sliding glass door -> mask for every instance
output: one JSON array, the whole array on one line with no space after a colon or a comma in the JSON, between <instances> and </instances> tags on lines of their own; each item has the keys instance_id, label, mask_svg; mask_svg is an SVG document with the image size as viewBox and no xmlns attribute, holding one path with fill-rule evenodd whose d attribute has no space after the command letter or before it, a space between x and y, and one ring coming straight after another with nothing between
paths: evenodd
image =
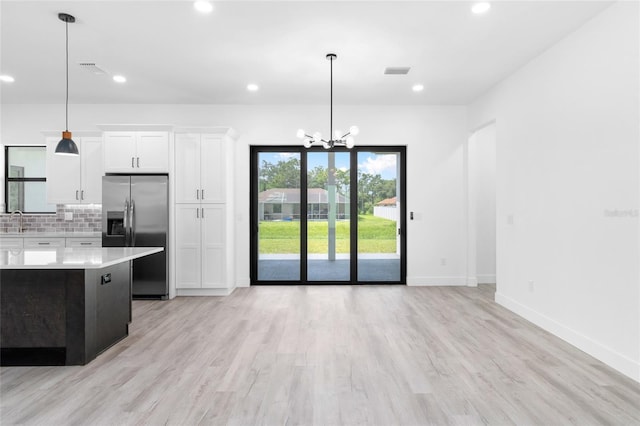
<instances>
[{"instance_id":1,"label":"sliding glass door","mask_svg":"<svg viewBox=\"0 0 640 426\"><path fill-rule=\"evenodd\" d=\"M358 195L359 203L357 241L357 261L358 281L373 282L396 282L402 279L401 257L402 251L401 220L401 199L400 176L401 154L397 151L370 151L366 150L357 152L358 176Z\"/></svg>"},{"instance_id":2,"label":"sliding glass door","mask_svg":"<svg viewBox=\"0 0 640 426\"><path fill-rule=\"evenodd\" d=\"M258 192L256 201L257 211L254 215L254 221L258 238L256 239L257 269L257 274L255 278L259 281L297 281L301 279L300 271L301 251L300 221L301 209L301 153L284 151L258 152L256 168L253 178L256 180Z\"/></svg>"},{"instance_id":3,"label":"sliding glass door","mask_svg":"<svg viewBox=\"0 0 640 426\"><path fill-rule=\"evenodd\" d=\"M350 281L351 277L350 260L350 198L349 194L350 178L350 152L328 152L307 152L307 281Z\"/></svg>"},{"instance_id":4,"label":"sliding glass door","mask_svg":"<svg viewBox=\"0 0 640 426\"><path fill-rule=\"evenodd\" d=\"M404 147L398 147L339 149L305 148L297 147L251 147L251 210L252 214L251 271L251 284L319 284L404 283L406 274L405 249L406 245L403 234L404 212Z\"/></svg>"}]
</instances>

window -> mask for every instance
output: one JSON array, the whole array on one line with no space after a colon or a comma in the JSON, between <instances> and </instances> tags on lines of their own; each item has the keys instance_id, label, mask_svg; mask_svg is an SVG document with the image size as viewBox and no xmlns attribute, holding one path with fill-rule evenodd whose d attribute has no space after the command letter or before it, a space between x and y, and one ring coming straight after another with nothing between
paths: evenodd
<instances>
[{"instance_id":1,"label":"window","mask_svg":"<svg viewBox=\"0 0 640 426\"><path fill-rule=\"evenodd\" d=\"M17 210L27 213L56 213L56 205L46 203L46 146L5 146L5 207L7 213Z\"/></svg>"}]
</instances>

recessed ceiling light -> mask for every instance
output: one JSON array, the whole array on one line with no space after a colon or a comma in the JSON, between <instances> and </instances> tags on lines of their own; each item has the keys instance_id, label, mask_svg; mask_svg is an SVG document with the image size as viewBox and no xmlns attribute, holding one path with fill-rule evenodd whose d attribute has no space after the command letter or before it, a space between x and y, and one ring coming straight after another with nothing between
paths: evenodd
<instances>
[{"instance_id":1,"label":"recessed ceiling light","mask_svg":"<svg viewBox=\"0 0 640 426\"><path fill-rule=\"evenodd\" d=\"M114 81L118 83L125 83L127 81L125 77L121 75L114 75L113 78Z\"/></svg>"},{"instance_id":2,"label":"recessed ceiling light","mask_svg":"<svg viewBox=\"0 0 640 426\"><path fill-rule=\"evenodd\" d=\"M250 91L257 91L259 90L259 86L256 84L248 84L247 86L247 90Z\"/></svg>"},{"instance_id":3,"label":"recessed ceiling light","mask_svg":"<svg viewBox=\"0 0 640 426\"><path fill-rule=\"evenodd\" d=\"M209 1L203 0L198 0L194 2L194 8L198 11L202 13L208 13L212 12L213 8L213 6Z\"/></svg>"},{"instance_id":4,"label":"recessed ceiling light","mask_svg":"<svg viewBox=\"0 0 640 426\"><path fill-rule=\"evenodd\" d=\"M472 6L471 11L475 14L481 14L487 12L491 7L490 3L486 2L478 2L480 3L476 3Z\"/></svg>"},{"instance_id":5,"label":"recessed ceiling light","mask_svg":"<svg viewBox=\"0 0 640 426\"><path fill-rule=\"evenodd\" d=\"M424 85L420 84L416 84L412 86L412 90L415 92L419 92L424 90Z\"/></svg>"},{"instance_id":6,"label":"recessed ceiling light","mask_svg":"<svg viewBox=\"0 0 640 426\"><path fill-rule=\"evenodd\" d=\"M0 75L0 81L10 83L14 82L15 80L12 76L6 75Z\"/></svg>"}]
</instances>

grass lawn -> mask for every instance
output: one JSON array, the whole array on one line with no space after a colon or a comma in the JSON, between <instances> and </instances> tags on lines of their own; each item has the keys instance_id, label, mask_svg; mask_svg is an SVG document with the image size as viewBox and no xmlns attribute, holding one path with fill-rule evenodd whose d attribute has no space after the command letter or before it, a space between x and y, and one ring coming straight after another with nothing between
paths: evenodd
<instances>
[{"instance_id":1,"label":"grass lawn","mask_svg":"<svg viewBox=\"0 0 640 426\"><path fill-rule=\"evenodd\" d=\"M358 215L358 234L359 240L358 249L359 253L396 253L396 222L390 220L369 215ZM259 253L264 254L299 254L300 222L278 222L264 221L260 223L259 242ZM328 223L324 221L309 221L308 226L308 253L326 253L328 249ZM350 225L348 221L336 221L336 245L337 253L349 253L350 246L349 231Z\"/></svg>"}]
</instances>

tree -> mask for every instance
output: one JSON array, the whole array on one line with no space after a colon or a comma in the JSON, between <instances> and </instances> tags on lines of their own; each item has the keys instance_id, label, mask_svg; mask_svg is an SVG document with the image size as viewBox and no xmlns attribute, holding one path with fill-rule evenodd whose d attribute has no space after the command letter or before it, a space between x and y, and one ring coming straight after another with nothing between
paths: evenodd
<instances>
[{"instance_id":1,"label":"tree","mask_svg":"<svg viewBox=\"0 0 640 426\"><path fill-rule=\"evenodd\" d=\"M328 180L328 176L327 169L321 166L317 166L308 172L308 176L307 181L308 188L325 188Z\"/></svg>"},{"instance_id":2,"label":"tree","mask_svg":"<svg viewBox=\"0 0 640 426\"><path fill-rule=\"evenodd\" d=\"M279 161L275 165L267 161L263 160L260 169L260 180L266 183L264 190L276 188L300 188L300 160L294 156L285 161Z\"/></svg>"}]
</instances>

